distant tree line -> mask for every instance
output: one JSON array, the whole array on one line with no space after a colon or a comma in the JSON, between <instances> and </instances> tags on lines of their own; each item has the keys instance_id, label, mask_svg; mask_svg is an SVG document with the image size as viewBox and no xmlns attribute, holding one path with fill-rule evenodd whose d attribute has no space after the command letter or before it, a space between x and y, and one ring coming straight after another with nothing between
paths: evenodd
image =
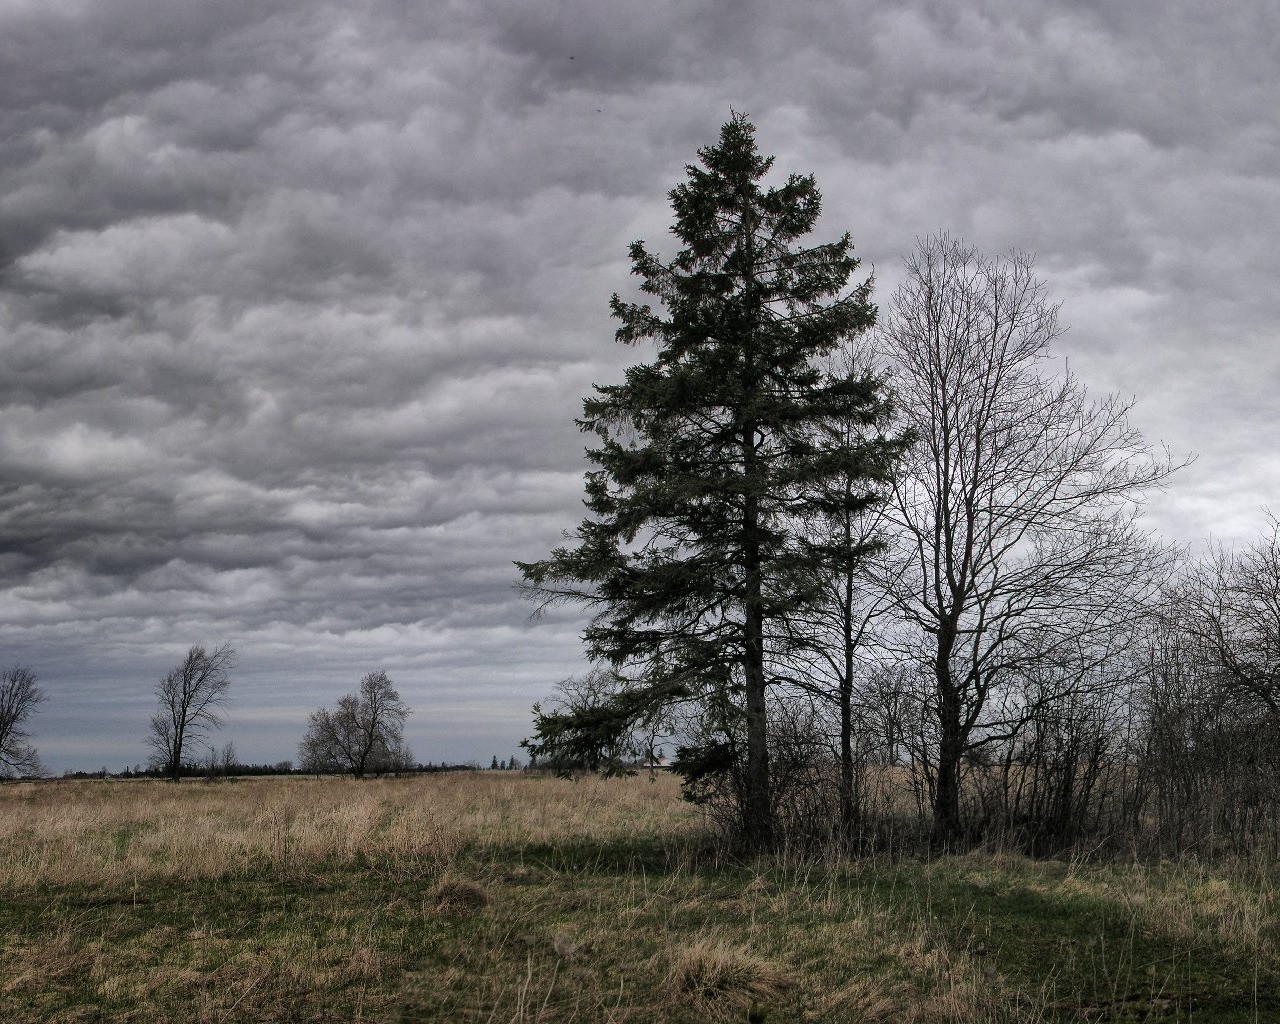
<instances>
[{"instance_id":1,"label":"distant tree line","mask_svg":"<svg viewBox=\"0 0 1280 1024\"><path fill-rule=\"evenodd\" d=\"M998 838L1036 852L1110 847L1161 851L1280 846L1280 524L1253 544L1192 559L1142 530L1140 504L1179 467L1169 454L1148 444L1128 420L1132 402L1092 396L1048 350L1060 330L1058 309L1024 253L992 258L945 234L921 239L883 313L870 303L870 281L847 285L856 265L849 240L801 248L821 206L812 176L761 187L772 161L758 155L752 125L737 115L670 194L681 250L666 263L635 242L632 269L661 308L612 300L619 342L656 341L656 356L585 400L579 426L596 439L586 480L587 519L545 560L519 564L528 592L541 604L572 601L592 612L583 640L596 667L535 708L532 763L566 769L625 771L662 742L673 746L687 797L705 803L748 848L803 842L963 844Z\"/></svg>"},{"instance_id":2,"label":"distant tree line","mask_svg":"<svg viewBox=\"0 0 1280 1024\"><path fill-rule=\"evenodd\" d=\"M311 774L349 774L357 778L393 774L477 770L480 764L417 763L403 737L403 725L411 710L402 700L386 671L366 673L355 692L342 697L333 708L321 708L310 714L296 764L289 759L267 765L240 762L234 743L212 744L210 736L223 725L236 657L232 644L224 642L211 650L202 645L193 645L179 664L164 675L153 689L158 709L150 719L147 740L152 753L146 766L134 765L114 774L108 770L66 772L63 778L179 778ZM45 771L30 738L29 721L45 698L33 670L20 666L0 672L0 779L42 776ZM499 763L495 754L492 767L513 770L520 766L516 756Z\"/></svg>"},{"instance_id":3,"label":"distant tree line","mask_svg":"<svg viewBox=\"0 0 1280 1024\"><path fill-rule=\"evenodd\" d=\"M291 759L269 764L236 762L225 769L219 768L211 773L206 766L186 764L179 778L209 780L279 776L304 776L317 774L299 768ZM66 770L58 777L65 780L90 780L169 779L167 773L159 769L139 765L127 766L118 771L112 771L105 766L96 771ZM433 762L419 763L406 766L396 775L474 772L482 767L473 760L465 763Z\"/></svg>"}]
</instances>

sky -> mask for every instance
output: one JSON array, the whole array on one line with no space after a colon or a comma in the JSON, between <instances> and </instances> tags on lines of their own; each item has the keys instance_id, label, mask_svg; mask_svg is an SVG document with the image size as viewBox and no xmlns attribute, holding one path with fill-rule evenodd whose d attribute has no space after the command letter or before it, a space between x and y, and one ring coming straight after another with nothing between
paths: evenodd
<instances>
[{"instance_id":1,"label":"sky","mask_svg":"<svg viewBox=\"0 0 1280 1024\"><path fill-rule=\"evenodd\" d=\"M228 720L218 738L258 763L294 757L308 712L354 689L366 671L386 670L413 711L406 736L420 761L506 758L530 730L530 706L582 665L579 612L567 608L532 622L512 561L542 558L582 516L583 439L572 422L586 393L652 353L615 344L608 296L634 292L626 245L639 238L663 256L675 251L667 193L734 110L749 115L778 175L813 172L825 198L815 243L849 232L883 307L917 238L944 229L987 252L1031 251L1068 328L1054 350L1094 393L1133 397L1132 419L1148 439L1194 461L1147 503L1147 527L1177 544L1248 543L1280 500L1280 288L1275 287L1280 216L1280 17L1272 0L1101 0L1090 2L559 0L0 0L0 664L34 668L48 697L30 727L51 771L144 764L153 685L193 645L230 641L239 653Z\"/></svg>"}]
</instances>

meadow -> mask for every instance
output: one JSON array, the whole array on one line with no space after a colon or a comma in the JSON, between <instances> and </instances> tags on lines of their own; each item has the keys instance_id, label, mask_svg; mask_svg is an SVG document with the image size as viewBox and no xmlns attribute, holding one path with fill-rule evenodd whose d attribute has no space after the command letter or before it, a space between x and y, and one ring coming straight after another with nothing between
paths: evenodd
<instances>
[{"instance_id":1,"label":"meadow","mask_svg":"<svg viewBox=\"0 0 1280 1024\"><path fill-rule=\"evenodd\" d=\"M459 1021L479 1024L713 1022L1263 1022L1280 1020L1280 871L1261 862L1035 860L995 849L944 857L780 853L746 861L729 856L670 776L566 780L523 773L477 772L376 780L273 778L173 785L152 780L19 783L0 788L0 1022Z\"/></svg>"}]
</instances>

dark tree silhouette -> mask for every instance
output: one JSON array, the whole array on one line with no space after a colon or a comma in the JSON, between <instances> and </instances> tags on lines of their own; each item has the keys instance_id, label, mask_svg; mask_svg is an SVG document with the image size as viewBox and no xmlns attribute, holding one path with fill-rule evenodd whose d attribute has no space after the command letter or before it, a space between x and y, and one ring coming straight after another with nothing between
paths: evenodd
<instances>
[{"instance_id":1,"label":"dark tree silhouette","mask_svg":"<svg viewBox=\"0 0 1280 1024\"><path fill-rule=\"evenodd\" d=\"M38 705L46 699L42 690L38 687L36 674L26 667L16 666L0 674L0 778L41 773L42 767L35 748L30 744L26 724Z\"/></svg>"},{"instance_id":2,"label":"dark tree silhouette","mask_svg":"<svg viewBox=\"0 0 1280 1024\"><path fill-rule=\"evenodd\" d=\"M1124 623L1143 612L1167 561L1135 524L1135 505L1146 488L1161 484L1173 468L1168 458L1154 453L1127 420L1130 404L1110 396L1094 402L1071 374L1048 371L1048 346L1058 332L1058 306L1050 303L1025 254L994 260L942 234L923 240L906 262L907 279L896 292L878 333L894 368L899 408L918 438L897 480L891 510L905 550L887 583L919 641L916 653L934 684L928 700L937 728L933 789L934 837L944 845L960 833L961 758L1011 725L987 720L992 697L1025 665L1094 646L1104 654Z\"/></svg>"},{"instance_id":3,"label":"dark tree silhouette","mask_svg":"<svg viewBox=\"0 0 1280 1024\"><path fill-rule=\"evenodd\" d=\"M357 777L403 770L412 764L412 755L403 742L403 725L411 710L404 705L386 671L369 672L362 678L357 692L343 696L333 709L320 708L309 716L308 730L299 747L300 766L304 771L349 773Z\"/></svg>"},{"instance_id":4,"label":"dark tree silhouette","mask_svg":"<svg viewBox=\"0 0 1280 1024\"><path fill-rule=\"evenodd\" d=\"M164 677L154 689L160 708L150 721L149 743L153 750L152 765L175 781L179 778L187 752L196 740L203 739L210 730L220 727L230 685L230 670L234 668L235 652L230 643L223 643L211 652L199 645L191 647L184 660Z\"/></svg>"},{"instance_id":5,"label":"dark tree silhouette","mask_svg":"<svg viewBox=\"0 0 1280 1024\"><path fill-rule=\"evenodd\" d=\"M813 566L824 557L822 545L808 544L796 520L802 509L860 508L868 497L821 485L847 474L869 480L887 477L894 446L874 439L852 446L836 443L819 425L840 418L872 425L885 411L875 379L832 375L821 367L822 357L875 321L868 280L841 294L858 264L849 237L807 249L794 244L814 227L821 199L813 177L793 175L779 187L760 187L773 161L757 152L753 125L736 114L670 195L682 248L668 264L637 243L632 244L633 271L666 311L612 299L620 343L657 342L657 359L628 368L623 384L599 387L585 402L580 427L598 437L586 483L588 517L574 534L575 546L558 548L546 561L519 564L531 592L543 601L583 601L595 614L584 635L590 658L608 662L626 681L609 706L582 717L540 715L531 750L542 756L584 731L600 734L586 745L597 750L669 704L687 701L717 706L722 736L678 759L688 773L732 761L742 775L741 831L749 846L766 847L773 838L766 708L766 691L777 678L787 619L822 600Z\"/></svg>"}]
</instances>

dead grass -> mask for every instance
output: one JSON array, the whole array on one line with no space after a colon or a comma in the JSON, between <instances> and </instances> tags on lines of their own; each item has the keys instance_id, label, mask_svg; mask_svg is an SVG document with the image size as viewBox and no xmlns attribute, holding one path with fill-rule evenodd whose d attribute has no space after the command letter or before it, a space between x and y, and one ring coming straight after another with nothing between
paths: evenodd
<instances>
[{"instance_id":1,"label":"dead grass","mask_svg":"<svg viewBox=\"0 0 1280 1024\"><path fill-rule=\"evenodd\" d=\"M445 914L464 914L474 912L488 905L491 899L484 887L470 880L448 877L437 883L432 892L435 909Z\"/></svg>"},{"instance_id":2,"label":"dead grass","mask_svg":"<svg viewBox=\"0 0 1280 1024\"><path fill-rule=\"evenodd\" d=\"M796 979L785 969L740 946L718 939L698 938L673 952L666 984L673 996L690 1004L695 1010L711 1019L725 1020L740 1019L748 1010L775 1002L797 985Z\"/></svg>"},{"instance_id":3,"label":"dead grass","mask_svg":"<svg viewBox=\"0 0 1280 1024\"><path fill-rule=\"evenodd\" d=\"M10 1024L108 1020L143 1024L384 1020L487 1024L714 1024L719 1021L916 1024L1280 1021L1280 923L1275 872L1259 865L1065 863L989 852L935 860L778 856L741 863L712 853L696 813L678 800L674 778L565 781L499 772L390 780L266 779L211 785L134 781L0 787L0 1021Z\"/></svg>"},{"instance_id":4,"label":"dead grass","mask_svg":"<svg viewBox=\"0 0 1280 1024\"><path fill-rule=\"evenodd\" d=\"M671 778L641 785L634 780L588 778L574 781L521 774L452 773L438 776L378 780L266 778L211 785L195 782L174 785L148 780L111 782L91 781L0 787L0 887L9 892L44 885L133 885L160 879L211 879L256 871L377 862L383 870L426 873L451 863L464 852L562 843L567 835L582 844L610 844L648 835L676 841L697 824L691 810L674 799Z\"/></svg>"}]
</instances>

